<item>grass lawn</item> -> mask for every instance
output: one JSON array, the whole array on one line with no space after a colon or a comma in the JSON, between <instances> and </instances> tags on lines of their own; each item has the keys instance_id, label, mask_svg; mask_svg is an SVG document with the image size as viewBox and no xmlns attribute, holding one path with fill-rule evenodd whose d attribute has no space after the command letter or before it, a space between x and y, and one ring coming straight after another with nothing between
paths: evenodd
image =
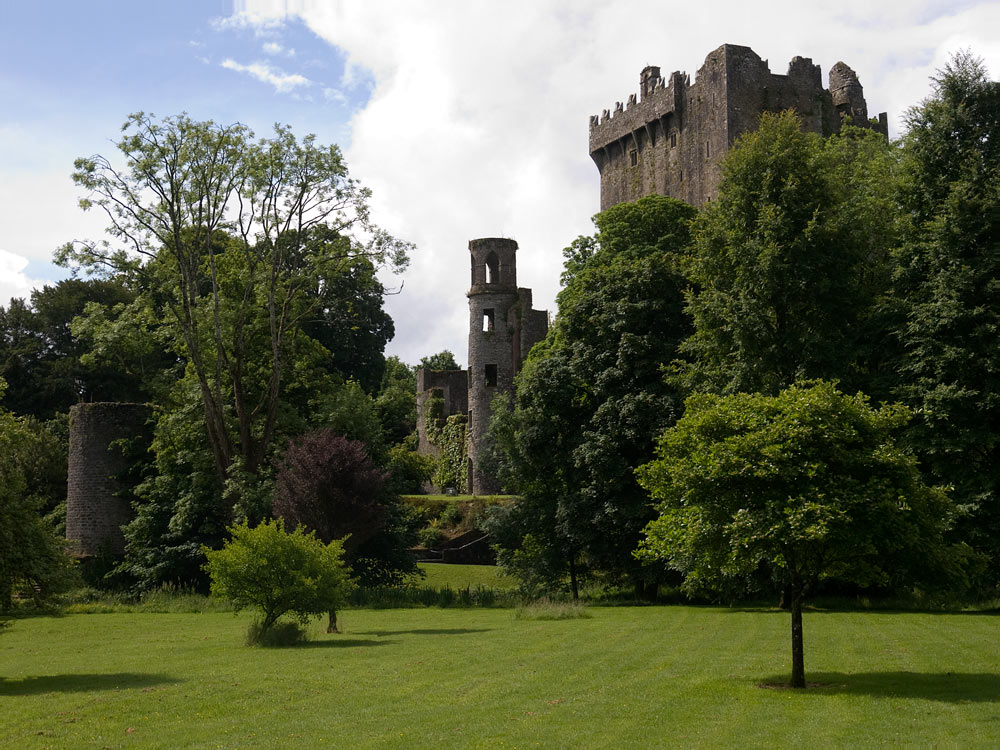
<instances>
[{"instance_id":1,"label":"grass lawn","mask_svg":"<svg viewBox=\"0 0 1000 750\"><path fill-rule=\"evenodd\" d=\"M454 747L470 748L828 747L892 745L1000 746L1000 656L997 615L806 612L805 623L807 679L823 686L802 691L761 688L760 684L788 678L789 620L787 613L699 607L594 607L588 620L516 620L511 610L348 610L342 615L343 636L319 635L308 646L284 649L247 648L241 644L247 617L228 614L97 614L18 620L0 636L0 746L16 748L96 748Z\"/></svg>"},{"instance_id":2,"label":"grass lawn","mask_svg":"<svg viewBox=\"0 0 1000 750\"><path fill-rule=\"evenodd\" d=\"M420 586L426 586L439 589L447 586L455 590L480 586L499 590L516 589L518 584L514 578L502 575L498 567L485 565L464 565L435 563L419 563L418 565L426 574L425 578L416 583Z\"/></svg>"}]
</instances>

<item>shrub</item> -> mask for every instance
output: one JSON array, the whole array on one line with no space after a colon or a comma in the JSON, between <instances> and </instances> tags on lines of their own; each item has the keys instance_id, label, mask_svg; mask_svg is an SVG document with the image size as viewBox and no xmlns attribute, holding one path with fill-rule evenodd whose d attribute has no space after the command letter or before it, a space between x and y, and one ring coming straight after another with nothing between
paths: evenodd
<instances>
[{"instance_id":1,"label":"shrub","mask_svg":"<svg viewBox=\"0 0 1000 750\"><path fill-rule=\"evenodd\" d=\"M231 600L236 611L246 608L258 608L261 618L260 631L270 630L282 615L291 614L304 624L312 615L335 611L345 603L354 585L343 562L343 548L339 539L324 545L312 532L306 533L301 527L287 533L282 520L266 522L252 528L244 523L230 528L231 537L219 551L202 548L208 559L205 568L210 575L212 593Z\"/></svg>"}]
</instances>

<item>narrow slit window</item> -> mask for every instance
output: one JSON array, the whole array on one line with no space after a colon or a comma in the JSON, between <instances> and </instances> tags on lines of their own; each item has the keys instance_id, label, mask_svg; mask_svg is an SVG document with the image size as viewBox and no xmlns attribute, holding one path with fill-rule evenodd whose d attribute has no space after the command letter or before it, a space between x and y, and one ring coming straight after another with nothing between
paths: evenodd
<instances>
[{"instance_id":1,"label":"narrow slit window","mask_svg":"<svg viewBox=\"0 0 1000 750\"><path fill-rule=\"evenodd\" d=\"M677 143L677 134L675 133L671 133L670 138L670 144L671 148L672 148L676 147Z\"/></svg>"},{"instance_id":2,"label":"narrow slit window","mask_svg":"<svg viewBox=\"0 0 1000 750\"><path fill-rule=\"evenodd\" d=\"M637 150L633 148L630 152L630 166L637 166L638 161Z\"/></svg>"},{"instance_id":3,"label":"narrow slit window","mask_svg":"<svg viewBox=\"0 0 1000 750\"><path fill-rule=\"evenodd\" d=\"M485 308L483 311L483 326L482 330L485 332L489 332L494 330L495 314L495 310L492 308Z\"/></svg>"},{"instance_id":4,"label":"narrow slit window","mask_svg":"<svg viewBox=\"0 0 1000 750\"><path fill-rule=\"evenodd\" d=\"M497 370L497 364L485 364L485 383L486 387L496 387L498 375Z\"/></svg>"},{"instance_id":5,"label":"narrow slit window","mask_svg":"<svg viewBox=\"0 0 1000 750\"><path fill-rule=\"evenodd\" d=\"M705 153L706 159L710 157L711 153L710 152L710 143L706 141L705 148Z\"/></svg>"}]
</instances>

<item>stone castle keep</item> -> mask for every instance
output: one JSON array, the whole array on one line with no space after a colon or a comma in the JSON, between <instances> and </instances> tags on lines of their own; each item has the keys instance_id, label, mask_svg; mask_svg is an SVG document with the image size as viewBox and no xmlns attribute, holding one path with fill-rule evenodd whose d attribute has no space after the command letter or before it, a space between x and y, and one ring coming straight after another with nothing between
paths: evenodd
<instances>
[{"instance_id":1,"label":"stone castle keep","mask_svg":"<svg viewBox=\"0 0 1000 750\"><path fill-rule=\"evenodd\" d=\"M590 118L589 151L601 174L601 210L651 194L667 195L698 206L715 198L719 187L719 162L739 136L756 128L761 113L795 109L806 130L828 136L838 130L844 118L850 117L856 125L871 127L887 136L887 114L880 114L876 123L870 122L862 87L853 69L838 61L829 72L829 89L823 89L820 67L809 58L793 57L785 76L771 73L767 63L748 47L726 44L708 54L692 85L688 74L674 71L667 79L660 76L660 67L648 66L641 72L639 95L631 94L624 106L619 101L613 110Z\"/></svg>"}]
</instances>

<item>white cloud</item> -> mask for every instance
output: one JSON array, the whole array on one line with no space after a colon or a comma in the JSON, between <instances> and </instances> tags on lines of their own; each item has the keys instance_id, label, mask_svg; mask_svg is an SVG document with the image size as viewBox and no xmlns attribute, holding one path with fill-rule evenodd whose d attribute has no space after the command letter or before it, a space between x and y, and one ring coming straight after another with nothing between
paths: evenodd
<instances>
[{"instance_id":1,"label":"white cloud","mask_svg":"<svg viewBox=\"0 0 1000 750\"><path fill-rule=\"evenodd\" d=\"M29 278L24 272L28 264L28 259L22 256L0 248L0 306L6 307L12 298L21 298L28 299L32 289L43 285L44 281Z\"/></svg>"},{"instance_id":2,"label":"white cloud","mask_svg":"<svg viewBox=\"0 0 1000 750\"><path fill-rule=\"evenodd\" d=\"M883 0L847 0L827 5L778 0L763 5L732 1L676 4L638 0L540 0L531 4L479 3L462 0L413 0L375 3L280 0L237 1L234 24L269 29L294 16L345 54L347 68L339 88L347 88L361 70L369 71L374 88L366 106L354 116L347 158L354 176L373 189L373 216L389 230L419 244L402 293L387 301L398 331L390 350L410 362L447 347L463 359L467 335L468 239L502 234L519 240L519 284L533 288L537 307L553 309L564 247L578 234L591 232L590 216L598 210L598 173L587 152L588 118L637 91L639 71L649 63L694 74L709 52L726 42L750 46L780 74L794 55L809 57L826 72L840 59L858 71L872 114L887 110L892 132L898 135L902 113L929 93L928 78L961 46L983 55L995 77L1000 73L1000 54L995 29L1000 28L1000 3L968 0Z\"/></svg>"},{"instance_id":3,"label":"white cloud","mask_svg":"<svg viewBox=\"0 0 1000 750\"><path fill-rule=\"evenodd\" d=\"M274 87L276 93L289 93L297 88L311 86L311 80L299 74L289 74L275 68L264 62L255 62L248 65L241 64L227 57L220 65L225 68L239 72L246 73L258 80Z\"/></svg>"},{"instance_id":4,"label":"white cloud","mask_svg":"<svg viewBox=\"0 0 1000 750\"><path fill-rule=\"evenodd\" d=\"M262 50L266 55L277 56L294 57L296 53L294 48L285 48L282 44L275 42L265 42L262 46Z\"/></svg>"},{"instance_id":5,"label":"white cloud","mask_svg":"<svg viewBox=\"0 0 1000 750\"><path fill-rule=\"evenodd\" d=\"M325 87L323 91L324 98L328 101L332 101L347 105L348 101L346 95L338 89L330 87Z\"/></svg>"}]
</instances>

